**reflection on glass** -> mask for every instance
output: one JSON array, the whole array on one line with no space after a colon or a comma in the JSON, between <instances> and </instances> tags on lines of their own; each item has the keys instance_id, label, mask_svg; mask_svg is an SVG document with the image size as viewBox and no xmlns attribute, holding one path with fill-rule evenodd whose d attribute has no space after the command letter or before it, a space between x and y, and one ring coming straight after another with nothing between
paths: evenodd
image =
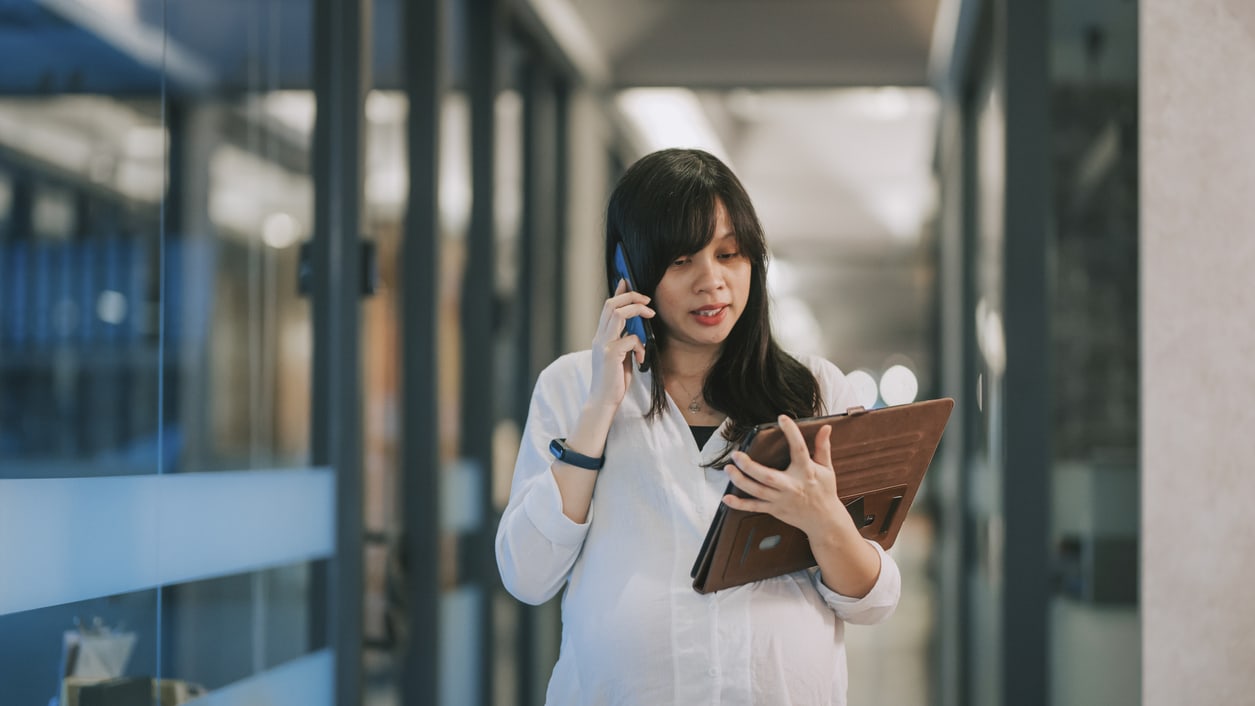
<instances>
[{"instance_id":1,"label":"reflection on glass","mask_svg":"<svg viewBox=\"0 0 1255 706\"><path fill-rule=\"evenodd\" d=\"M256 470L306 465L309 442L311 311L296 287L297 249L313 227L310 128L312 124L310 1L248 0L227 5L138 0L129 2L18 3L0 14L0 35L25 39L41 51L27 52L9 42L0 48L0 218L0 496L22 484L66 485L78 503L24 525L41 540L65 537L38 570L43 581L71 581L62 564L122 582L96 591L128 591L167 576L185 583L60 605L0 612L0 704L44 704L59 696L66 670L65 634L82 626L133 635L131 653L110 675L183 679L217 689L311 652L310 562L279 557L269 529L252 531L252 545L270 556L250 563L243 552L208 557L206 524L163 505L152 476L200 471ZM123 543L114 565L92 568L92 523L71 521L98 516L113 529L140 531L155 543ZM125 497L86 494L103 476L136 476L133 486L110 486ZM245 473L237 496L260 490L268 473ZM0 536L0 575L18 553L5 550L14 536ZM214 514L221 501L198 495L196 510ZM284 519L274 511L256 518L264 529ZM187 581L211 573L227 573L210 581Z\"/></svg>"},{"instance_id":2,"label":"reflection on glass","mask_svg":"<svg viewBox=\"0 0 1255 706\"><path fill-rule=\"evenodd\" d=\"M911 369L903 365L893 365L882 374L879 385L881 396L887 405L898 405L905 404L915 401L919 387L917 377Z\"/></svg>"},{"instance_id":3,"label":"reflection on glass","mask_svg":"<svg viewBox=\"0 0 1255 706\"><path fill-rule=\"evenodd\" d=\"M878 384L875 378L868 372L864 370L856 370L849 373L846 378L856 391L859 404L868 409L874 408L879 396Z\"/></svg>"}]
</instances>

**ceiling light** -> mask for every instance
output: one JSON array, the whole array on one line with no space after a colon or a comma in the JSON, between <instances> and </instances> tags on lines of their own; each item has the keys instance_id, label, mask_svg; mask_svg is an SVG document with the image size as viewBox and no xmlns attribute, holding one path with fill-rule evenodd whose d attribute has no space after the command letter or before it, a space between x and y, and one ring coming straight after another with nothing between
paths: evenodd
<instances>
[{"instance_id":1,"label":"ceiling light","mask_svg":"<svg viewBox=\"0 0 1255 706\"><path fill-rule=\"evenodd\" d=\"M730 164L726 150L711 124L694 91L682 88L642 88L621 91L615 101L637 131L643 151L650 152L667 148L695 148L704 150Z\"/></svg>"},{"instance_id":2,"label":"ceiling light","mask_svg":"<svg viewBox=\"0 0 1255 706\"><path fill-rule=\"evenodd\" d=\"M847 374L846 379L854 389L859 404L866 409L871 409L876 405L879 393L877 383L873 376L869 372L860 369ZM842 410L836 410L838 413Z\"/></svg>"},{"instance_id":3,"label":"ceiling light","mask_svg":"<svg viewBox=\"0 0 1255 706\"><path fill-rule=\"evenodd\" d=\"M882 374L879 387L881 396L887 405L895 405L906 404L914 401L918 393L918 381L915 373L903 365L893 365Z\"/></svg>"}]
</instances>

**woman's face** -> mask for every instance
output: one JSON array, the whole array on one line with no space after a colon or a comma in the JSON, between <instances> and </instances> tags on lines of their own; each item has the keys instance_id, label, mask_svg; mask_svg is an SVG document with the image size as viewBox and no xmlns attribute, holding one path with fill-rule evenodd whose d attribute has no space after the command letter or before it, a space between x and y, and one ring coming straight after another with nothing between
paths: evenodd
<instances>
[{"instance_id":1,"label":"woman's face","mask_svg":"<svg viewBox=\"0 0 1255 706\"><path fill-rule=\"evenodd\" d=\"M656 289L652 304L666 327L669 344L698 348L711 347L716 350L726 339L745 309L751 285L752 264L741 252L726 209L721 201L716 201L716 221L713 239L701 250L671 262Z\"/></svg>"}]
</instances>

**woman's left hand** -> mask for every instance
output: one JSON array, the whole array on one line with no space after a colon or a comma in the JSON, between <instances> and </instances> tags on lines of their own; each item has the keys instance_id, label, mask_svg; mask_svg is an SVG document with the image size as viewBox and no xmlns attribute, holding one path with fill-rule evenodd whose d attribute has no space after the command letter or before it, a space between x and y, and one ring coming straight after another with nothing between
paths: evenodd
<instances>
[{"instance_id":1,"label":"woman's left hand","mask_svg":"<svg viewBox=\"0 0 1255 706\"><path fill-rule=\"evenodd\" d=\"M813 537L824 536L834 531L842 532L855 530L852 520L842 505L837 494L836 479L831 459L831 427L825 426L816 434L814 456L810 453L800 429L790 417L782 415L777 419L790 447L790 465L781 471L762 465L739 450L732 455L733 463L724 467L734 485L754 497L744 499L731 494L724 495L724 503L736 510L767 513Z\"/></svg>"}]
</instances>

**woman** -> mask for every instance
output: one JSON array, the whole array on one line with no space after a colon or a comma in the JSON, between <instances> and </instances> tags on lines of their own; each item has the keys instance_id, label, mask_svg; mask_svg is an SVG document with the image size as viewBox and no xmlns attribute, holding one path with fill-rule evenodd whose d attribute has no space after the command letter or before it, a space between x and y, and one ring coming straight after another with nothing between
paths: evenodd
<instances>
[{"instance_id":1,"label":"woman","mask_svg":"<svg viewBox=\"0 0 1255 706\"><path fill-rule=\"evenodd\" d=\"M766 285L766 244L751 202L735 175L718 159L699 150L664 150L644 157L625 172L609 202L606 233L607 274L615 289L605 304L591 350L562 356L541 373L535 389L505 513L497 533L497 560L506 588L521 601L539 605L565 588L560 656L548 686L549 706L608 704L759 704L804 706L845 704L844 622L873 624L893 613L901 590L898 568L877 544L863 539L837 498L826 435L818 436L813 459L791 419L847 409L857 404L852 387L834 365L817 357L800 362L782 351L771 336ZM817 568L700 596L691 586L690 570L718 504L768 513L805 531L818 561ZM779 420L792 442L792 464L783 472L762 467L728 447L755 423ZM627 320L638 315L652 321L657 349L646 350L637 336L622 336ZM640 291L629 291L614 273L613 251L623 245ZM757 499L724 495L729 480ZM651 363L643 374L633 362Z\"/></svg>"}]
</instances>

